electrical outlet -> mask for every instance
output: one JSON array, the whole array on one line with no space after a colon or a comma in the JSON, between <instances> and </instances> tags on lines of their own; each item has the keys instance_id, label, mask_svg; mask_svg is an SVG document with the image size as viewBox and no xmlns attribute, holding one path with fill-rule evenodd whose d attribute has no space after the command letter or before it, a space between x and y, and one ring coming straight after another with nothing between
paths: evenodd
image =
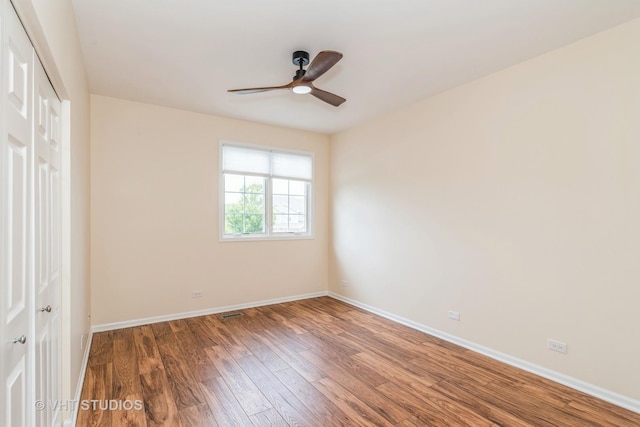
<instances>
[{"instance_id":1,"label":"electrical outlet","mask_svg":"<svg viewBox=\"0 0 640 427\"><path fill-rule=\"evenodd\" d=\"M456 311L450 311L452 310L448 311L448 317L451 319L458 321L460 320L460 313Z\"/></svg>"},{"instance_id":2,"label":"electrical outlet","mask_svg":"<svg viewBox=\"0 0 640 427\"><path fill-rule=\"evenodd\" d=\"M346 280L341 280L341 283L342 287L347 287L349 286L349 282Z\"/></svg>"},{"instance_id":3,"label":"electrical outlet","mask_svg":"<svg viewBox=\"0 0 640 427\"><path fill-rule=\"evenodd\" d=\"M203 292L199 290L192 292L192 298L201 298L203 296Z\"/></svg>"},{"instance_id":4,"label":"electrical outlet","mask_svg":"<svg viewBox=\"0 0 640 427\"><path fill-rule=\"evenodd\" d=\"M548 349L565 354L567 353L567 344L563 342L560 342L555 340L549 339L548 342Z\"/></svg>"}]
</instances>

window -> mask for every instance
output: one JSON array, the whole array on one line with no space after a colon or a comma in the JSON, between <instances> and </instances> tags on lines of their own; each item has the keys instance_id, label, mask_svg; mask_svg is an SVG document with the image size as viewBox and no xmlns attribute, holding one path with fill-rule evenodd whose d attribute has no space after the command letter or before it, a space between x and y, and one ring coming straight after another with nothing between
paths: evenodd
<instances>
[{"instance_id":1,"label":"window","mask_svg":"<svg viewBox=\"0 0 640 427\"><path fill-rule=\"evenodd\" d=\"M311 237L311 193L313 170L313 159L310 154L267 149L226 143L221 143L221 195L222 240L284 238Z\"/></svg>"}]
</instances>

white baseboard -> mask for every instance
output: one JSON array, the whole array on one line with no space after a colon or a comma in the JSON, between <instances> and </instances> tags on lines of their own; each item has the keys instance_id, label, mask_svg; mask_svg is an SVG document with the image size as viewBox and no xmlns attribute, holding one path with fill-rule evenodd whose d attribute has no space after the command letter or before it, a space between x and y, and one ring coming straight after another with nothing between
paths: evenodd
<instances>
[{"instance_id":1,"label":"white baseboard","mask_svg":"<svg viewBox=\"0 0 640 427\"><path fill-rule=\"evenodd\" d=\"M74 399L76 403L75 407L71 415L71 419L67 419L64 423L64 427L71 427L76 425L82 389L84 384L90 351L93 336L93 332L89 330L87 340L85 344L84 353L81 368L78 379Z\"/></svg>"},{"instance_id":2,"label":"white baseboard","mask_svg":"<svg viewBox=\"0 0 640 427\"><path fill-rule=\"evenodd\" d=\"M172 314L112 323L91 326L92 333L100 332L138 326L161 322L220 313L231 311L276 304L324 296L328 295L327 290L318 292L293 296L258 301L234 305L195 311Z\"/></svg>"},{"instance_id":3,"label":"white baseboard","mask_svg":"<svg viewBox=\"0 0 640 427\"><path fill-rule=\"evenodd\" d=\"M500 352L418 323L341 295L333 292L328 292L328 296L412 328L484 355L499 361L521 369L569 387L634 412L640 413L640 401L628 397L602 388L515 357Z\"/></svg>"}]
</instances>

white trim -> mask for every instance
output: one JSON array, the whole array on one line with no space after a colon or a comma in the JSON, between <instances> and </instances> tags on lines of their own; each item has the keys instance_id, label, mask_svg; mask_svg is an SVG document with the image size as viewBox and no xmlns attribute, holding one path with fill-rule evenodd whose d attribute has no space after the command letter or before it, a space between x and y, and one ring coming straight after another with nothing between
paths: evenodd
<instances>
[{"instance_id":1,"label":"white trim","mask_svg":"<svg viewBox=\"0 0 640 427\"><path fill-rule=\"evenodd\" d=\"M352 299L333 292L329 291L328 296L388 319L468 349L484 355L496 360L521 369L603 400L634 412L640 413L640 401L631 398L560 373L509 355L421 324Z\"/></svg>"},{"instance_id":2,"label":"white trim","mask_svg":"<svg viewBox=\"0 0 640 427\"><path fill-rule=\"evenodd\" d=\"M75 426L77 422L78 410L79 410L81 394L86 374L92 341L93 336L93 332L89 331L87 339L85 346L83 359L76 387L76 391L74 396L74 400L76 403L75 407L73 411L71 420L67 419L64 424L65 427Z\"/></svg>"},{"instance_id":3,"label":"white trim","mask_svg":"<svg viewBox=\"0 0 640 427\"><path fill-rule=\"evenodd\" d=\"M128 321L118 322L91 326L91 332L93 333L119 329L138 326L161 322L220 313L282 303L324 296L328 295L327 291L321 291L312 293L252 302L240 304L207 309L203 310L179 313L132 320Z\"/></svg>"},{"instance_id":4,"label":"white trim","mask_svg":"<svg viewBox=\"0 0 640 427\"><path fill-rule=\"evenodd\" d=\"M67 90L63 82L62 76L49 46L32 1L22 1L10 0L32 44L39 59L42 64L46 74L50 81L59 99L64 100L69 98Z\"/></svg>"}]
</instances>

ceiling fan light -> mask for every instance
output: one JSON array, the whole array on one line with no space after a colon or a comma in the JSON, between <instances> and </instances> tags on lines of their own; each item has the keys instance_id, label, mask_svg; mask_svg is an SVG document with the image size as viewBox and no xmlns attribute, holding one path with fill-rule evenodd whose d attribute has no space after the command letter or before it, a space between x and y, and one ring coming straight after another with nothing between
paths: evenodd
<instances>
[{"instance_id":1,"label":"ceiling fan light","mask_svg":"<svg viewBox=\"0 0 640 427\"><path fill-rule=\"evenodd\" d=\"M297 94L306 94L310 93L312 89L308 86L300 85L301 86L296 86L292 88L292 91Z\"/></svg>"}]
</instances>

